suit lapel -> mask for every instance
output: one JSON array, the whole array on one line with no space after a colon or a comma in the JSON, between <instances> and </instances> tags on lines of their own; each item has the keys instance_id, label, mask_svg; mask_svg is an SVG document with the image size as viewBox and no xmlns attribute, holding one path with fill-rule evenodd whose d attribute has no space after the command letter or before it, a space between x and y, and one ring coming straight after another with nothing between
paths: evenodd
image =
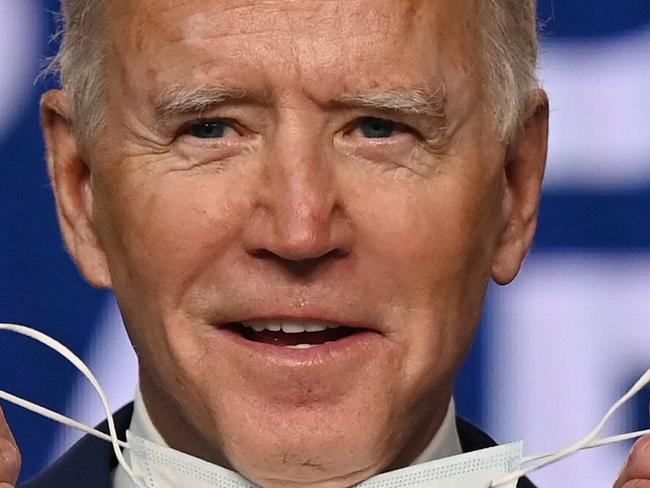
<instances>
[{"instance_id":1,"label":"suit lapel","mask_svg":"<svg viewBox=\"0 0 650 488\"><path fill-rule=\"evenodd\" d=\"M118 464L114 455L112 445L105 441L86 435L43 473L26 483L20 484L18 488L112 488L112 473ZM129 404L118 411L114 416L118 437L123 440L131 420L134 405ZM96 428L103 432L108 434L108 426L106 421Z\"/></svg>"}]
</instances>

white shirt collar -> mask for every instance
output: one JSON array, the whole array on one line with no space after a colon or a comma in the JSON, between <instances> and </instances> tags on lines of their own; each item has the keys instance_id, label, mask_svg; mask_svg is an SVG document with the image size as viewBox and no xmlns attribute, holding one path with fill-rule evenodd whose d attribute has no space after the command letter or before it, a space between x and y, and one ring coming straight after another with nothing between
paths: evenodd
<instances>
[{"instance_id":1,"label":"white shirt collar","mask_svg":"<svg viewBox=\"0 0 650 488\"><path fill-rule=\"evenodd\" d=\"M459 436L456 425L456 411L454 398L452 398L446 415L440 427L435 435L427 446L422 452L411 464L411 466L449 457L462 454L462 449Z\"/></svg>"},{"instance_id":2,"label":"white shirt collar","mask_svg":"<svg viewBox=\"0 0 650 488\"><path fill-rule=\"evenodd\" d=\"M410 465L415 465L460 454L462 450L456 424L456 414L455 403L452 398L445 418L436 434L424 450ZM140 437L156 444L168 446L154 425L148 413L139 388L138 388L135 396L133 414L129 430ZM113 474L113 488L132 488L133 484L124 471L122 467L118 465ZM127 463L129 461L127 449L126 454Z\"/></svg>"}]
</instances>

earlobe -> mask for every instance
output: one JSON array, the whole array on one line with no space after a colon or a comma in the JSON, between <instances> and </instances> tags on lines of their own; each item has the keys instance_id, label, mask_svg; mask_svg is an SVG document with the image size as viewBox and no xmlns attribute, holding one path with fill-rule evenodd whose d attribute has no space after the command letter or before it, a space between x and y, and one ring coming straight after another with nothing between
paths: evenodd
<instances>
[{"instance_id":1,"label":"earlobe","mask_svg":"<svg viewBox=\"0 0 650 488\"><path fill-rule=\"evenodd\" d=\"M532 245L537 225L540 198L547 153L548 125L549 108L546 94L541 90L535 93L533 107L518 136L507 149L504 170L504 192L502 204L503 224L492 263L492 279L500 285L509 284L517 275L525 257Z\"/></svg>"},{"instance_id":2,"label":"earlobe","mask_svg":"<svg viewBox=\"0 0 650 488\"><path fill-rule=\"evenodd\" d=\"M58 217L64 241L69 252L83 276L91 285L102 288L111 288L111 281L107 261L96 232L93 211L93 197L91 189L91 169L83 154L82 148L73 128L71 104L67 94L60 90L52 90L43 96L40 107L41 120L46 144L48 169L55 198Z\"/></svg>"}]
</instances>

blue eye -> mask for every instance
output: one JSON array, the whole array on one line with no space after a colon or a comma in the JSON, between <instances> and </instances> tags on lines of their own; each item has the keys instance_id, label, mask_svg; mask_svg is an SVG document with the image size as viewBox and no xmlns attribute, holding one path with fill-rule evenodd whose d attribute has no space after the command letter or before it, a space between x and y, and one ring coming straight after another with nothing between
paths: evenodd
<instances>
[{"instance_id":1,"label":"blue eye","mask_svg":"<svg viewBox=\"0 0 650 488\"><path fill-rule=\"evenodd\" d=\"M370 117L366 117L360 120L359 128L364 137L369 138L389 138L395 134L399 127L399 124L388 120Z\"/></svg>"},{"instance_id":2,"label":"blue eye","mask_svg":"<svg viewBox=\"0 0 650 488\"><path fill-rule=\"evenodd\" d=\"M207 122L203 122L194 124L190 127L190 134L194 137L205 139L223 138L228 130L231 129L230 125L222 121L211 121Z\"/></svg>"}]
</instances>

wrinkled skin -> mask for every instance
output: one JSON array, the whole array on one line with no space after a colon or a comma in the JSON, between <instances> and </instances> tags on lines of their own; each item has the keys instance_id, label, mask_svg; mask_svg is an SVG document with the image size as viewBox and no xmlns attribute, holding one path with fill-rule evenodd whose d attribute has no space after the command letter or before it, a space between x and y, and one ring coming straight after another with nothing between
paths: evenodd
<instances>
[{"instance_id":1,"label":"wrinkled skin","mask_svg":"<svg viewBox=\"0 0 650 488\"><path fill-rule=\"evenodd\" d=\"M351 485L377 473L410 463L435 434L447 410L455 378L474 337L488 280L506 284L514 278L533 239L546 152L548 110L544 93L534 93L523 127L511 144L501 142L484 107L479 53L477 0L201 1L111 1L107 21L108 56L106 125L89 144L80 144L72 130L69 94L51 91L42 100L42 117L57 208L66 245L85 278L94 286L114 289L139 360L141 389L152 420L171 447L235 469L258 484L269 487L335 487ZM274 355L235 341L222 328L227 323L270 317L310 318L359 325L370 330L365 339L325 354ZM340 103L348 94L387 94L408 90L443 95L444 116ZM159 110L169 93L205 87L225 87L242 95L186 114ZM380 137L368 136L367 117L384 120ZM15 472L9 462L5 479L10 483Z\"/></svg>"}]
</instances>

